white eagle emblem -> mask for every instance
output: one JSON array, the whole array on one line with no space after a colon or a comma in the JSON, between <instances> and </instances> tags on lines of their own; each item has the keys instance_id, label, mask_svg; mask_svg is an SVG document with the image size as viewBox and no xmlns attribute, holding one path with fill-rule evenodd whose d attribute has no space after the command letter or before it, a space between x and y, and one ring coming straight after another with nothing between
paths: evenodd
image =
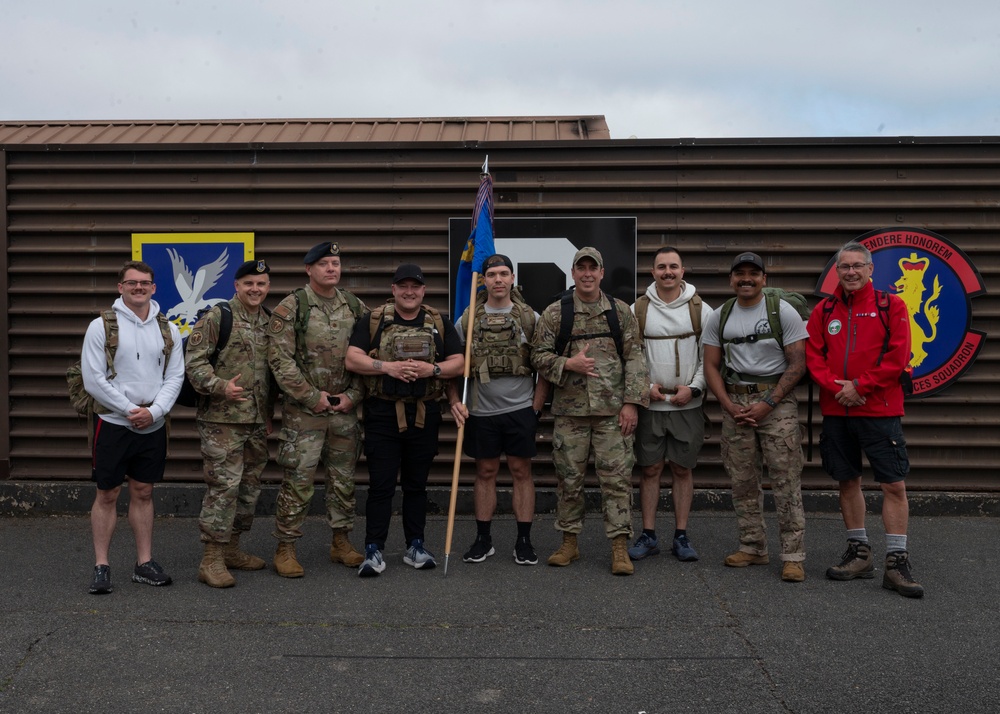
<instances>
[{"instance_id":1,"label":"white eagle emblem","mask_svg":"<svg viewBox=\"0 0 1000 714\"><path fill-rule=\"evenodd\" d=\"M182 336L187 334L195 324L199 311L224 301L223 298L204 299L204 295L215 286L225 270L228 262L228 252L225 248L216 260L199 268L194 276L182 257L171 247L167 251L171 261L175 285L181 301L167 312L167 317L177 325Z\"/></svg>"}]
</instances>

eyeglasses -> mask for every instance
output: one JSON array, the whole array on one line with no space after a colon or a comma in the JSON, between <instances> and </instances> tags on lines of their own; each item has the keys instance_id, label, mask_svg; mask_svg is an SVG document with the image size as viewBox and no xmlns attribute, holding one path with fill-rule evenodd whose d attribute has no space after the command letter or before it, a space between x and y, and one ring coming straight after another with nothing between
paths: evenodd
<instances>
[{"instance_id":1,"label":"eyeglasses","mask_svg":"<svg viewBox=\"0 0 1000 714\"><path fill-rule=\"evenodd\" d=\"M140 286L143 288L148 288L153 285L153 281L149 280L143 280L139 281L133 280L127 280L120 283L125 287L129 289L134 289L135 287Z\"/></svg>"},{"instance_id":2,"label":"eyeglasses","mask_svg":"<svg viewBox=\"0 0 1000 714\"><path fill-rule=\"evenodd\" d=\"M863 270L870 263L855 263L851 264L838 264L836 267L837 271L845 273L852 270L856 272Z\"/></svg>"}]
</instances>

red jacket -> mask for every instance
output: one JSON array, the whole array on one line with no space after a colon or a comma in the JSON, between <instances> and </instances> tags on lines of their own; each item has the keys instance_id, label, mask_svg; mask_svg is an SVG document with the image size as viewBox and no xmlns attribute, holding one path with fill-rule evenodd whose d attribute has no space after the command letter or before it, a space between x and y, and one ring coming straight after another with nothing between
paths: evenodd
<instances>
[{"instance_id":1,"label":"red jacket","mask_svg":"<svg viewBox=\"0 0 1000 714\"><path fill-rule=\"evenodd\" d=\"M875 291L870 281L865 287L846 295L840 285L835 289L833 310L829 312L827 300L821 301L811 313L807 326L809 337L806 344L806 363L812 378L820 387L820 403L822 414L832 416L885 417L904 415L904 395L898 379L911 357L910 321L906 306L898 296L889 294L888 318L889 334L888 348L879 363L885 341L884 315L880 316ZM836 401L835 395L842 387L834 382L838 379L857 380L857 390L866 400L865 405L845 408Z\"/></svg>"}]
</instances>

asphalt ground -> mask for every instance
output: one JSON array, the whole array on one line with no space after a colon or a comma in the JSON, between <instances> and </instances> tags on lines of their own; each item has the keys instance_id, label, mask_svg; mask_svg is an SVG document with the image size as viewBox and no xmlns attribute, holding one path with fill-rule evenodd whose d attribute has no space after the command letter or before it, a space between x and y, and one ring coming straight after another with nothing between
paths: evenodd
<instances>
[{"instance_id":1,"label":"asphalt ground","mask_svg":"<svg viewBox=\"0 0 1000 714\"><path fill-rule=\"evenodd\" d=\"M568 712L994 712L1000 695L997 643L1000 638L996 572L999 520L985 516L917 516L909 524L914 577L927 588L924 599L909 600L881 587L883 536L879 519L870 517L868 526L880 565L876 580L833 582L823 576L844 550L843 524L835 513L807 513L807 581L797 584L781 582L774 514L769 514L771 564L732 570L721 563L737 542L732 513L696 511L688 530L702 557L697 563L679 563L667 552L637 563L634 577L610 575L610 550L598 513L589 513L581 541L582 558L567 568L547 567L543 559L560 544L551 515L538 516L532 536L542 562L534 567L516 566L511 557L515 522L503 515L493 523L497 555L475 566L460 559L475 535L475 521L464 515L457 520L448 574L443 570L446 518L429 517L427 545L439 558L438 568L420 572L402 564L403 543L398 517L393 519L383 576L367 579L328 561L329 530L321 518L311 517L298 549L306 577L288 581L269 570L236 574L237 587L216 591L196 581L201 549L194 518L157 518L153 555L175 579L170 587L157 588L129 582L134 548L127 522L121 518L112 548L113 594L95 597L86 592L93 566L89 524L86 515L0 519L3 608L0 617L0 711L5 712ZM269 561L274 549L270 518L260 517L243 544ZM659 533L669 536L673 517L662 514ZM365 522L360 518L352 540L359 546Z\"/></svg>"}]
</instances>

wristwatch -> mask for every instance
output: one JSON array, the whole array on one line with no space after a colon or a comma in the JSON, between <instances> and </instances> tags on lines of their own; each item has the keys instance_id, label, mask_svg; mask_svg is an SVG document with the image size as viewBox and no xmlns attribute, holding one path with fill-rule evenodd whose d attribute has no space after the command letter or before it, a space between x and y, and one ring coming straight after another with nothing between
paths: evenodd
<instances>
[{"instance_id":1,"label":"wristwatch","mask_svg":"<svg viewBox=\"0 0 1000 714\"><path fill-rule=\"evenodd\" d=\"M702 391L700 388L696 387L689 387L691 394L693 398L697 398L701 396L702 395Z\"/></svg>"},{"instance_id":2,"label":"wristwatch","mask_svg":"<svg viewBox=\"0 0 1000 714\"><path fill-rule=\"evenodd\" d=\"M761 400L773 409L777 407L777 403L770 397L772 396L768 396Z\"/></svg>"},{"instance_id":3,"label":"wristwatch","mask_svg":"<svg viewBox=\"0 0 1000 714\"><path fill-rule=\"evenodd\" d=\"M436 377L440 376L442 371L440 365L436 364L433 367L433 376Z\"/></svg>"}]
</instances>

